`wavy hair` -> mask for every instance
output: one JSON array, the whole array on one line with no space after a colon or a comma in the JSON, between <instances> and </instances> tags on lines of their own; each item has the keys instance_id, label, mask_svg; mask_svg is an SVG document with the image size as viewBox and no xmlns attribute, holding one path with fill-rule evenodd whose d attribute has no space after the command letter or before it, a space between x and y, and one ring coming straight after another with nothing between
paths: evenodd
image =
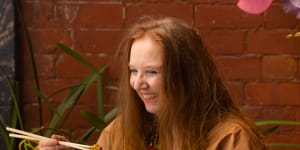
<instances>
[{"instance_id":1,"label":"wavy hair","mask_svg":"<svg viewBox=\"0 0 300 150\"><path fill-rule=\"evenodd\" d=\"M230 115L236 118L249 134L252 145L256 145L260 149L264 145L254 126L242 115L238 108L234 105L230 96L221 79L218 74L217 69L210 54L208 52L196 30L191 27L182 21L174 18L166 17L155 18L153 17L144 17L134 25L123 39L119 47L121 56L123 57L122 66L123 72L121 80L119 100L120 98L120 114L118 119L120 126L118 133L122 134L123 142L123 146L125 150L139 150L146 149L145 139L150 133L153 122L157 122L158 126L159 140L159 149L165 150L174 149L197 150L207 149L208 144L207 137L210 130L227 116ZM129 80L130 76L128 66L131 47L135 39L145 35L149 35L163 47L164 53L162 72L163 80L160 102L160 111L155 117L146 111L145 107L142 101L136 93L130 86Z\"/></svg>"}]
</instances>

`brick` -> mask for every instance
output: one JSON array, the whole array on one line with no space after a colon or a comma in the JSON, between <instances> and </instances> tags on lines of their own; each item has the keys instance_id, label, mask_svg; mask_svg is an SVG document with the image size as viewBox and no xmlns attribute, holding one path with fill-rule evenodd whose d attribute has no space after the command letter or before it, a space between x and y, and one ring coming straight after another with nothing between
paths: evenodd
<instances>
[{"instance_id":1,"label":"brick","mask_svg":"<svg viewBox=\"0 0 300 150\"><path fill-rule=\"evenodd\" d=\"M74 80L66 79L40 79L39 82L40 87L40 91L43 95L43 96L47 97L50 102L54 104L59 104L66 96L66 95L69 91L68 89L61 91L64 88L69 87L75 85L75 83L78 83ZM22 100L24 104L38 103L38 94L35 89L37 87L34 81L32 80L24 80L21 88L22 88ZM59 93L57 92L60 91ZM55 95L53 94L56 93Z\"/></svg>"},{"instance_id":2,"label":"brick","mask_svg":"<svg viewBox=\"0 0 300 150\"><path fill-rule=\"evenodd\" d=\"M274 100L273 104L277 104L276 103L283 105L290 105L299 106L300 104L300 83L281 83L283 84L278 84L276 85L273 93L272 93L274 97Z\"/></svg>"},{"instance_id":3,"label":"brick","mask_svg":"<svg viewBox=\"0 0 300 150\"><path fill-rule=\"evenodd\" d=\"M62 54L58 59L56 63L56 74L58 78L71 78L76 79L85 77L91 73L92 73L91 70L90 70L84 65L70 56L65 54ZM95 66L96 68L100 68L103 65L108 63L111 58L107 56L90 55L82 53L79 52L80 55L85 59Z\"/></svg>"},{"instance_id":4,"label":"brick","mask_svg":"<svg viewBox=\"0 0 300 150\"><path fill-rule=\"evenodd\" d=\"M193 20L192 21L193 15L193 8L191 4L179 3L164 3L154 4L150 3L152 4L128 4L125 8L125 21L126 25L129 25L136 21L139 17L143 16L152 15L157 15L162 16L160 15L176 17L185 20L187 23L192 24Z\"/></svg>"},{"instance_id":5,"label":"brick","mask_svg":"<svg viewBox=\"0 0 300 150\"><path fill-rule=\"evenodd\" d=\"M269 105L293 105L295 106L300 105L300 100L299 102L300 96L300 84L298 83L282 83L278 84L266 83L251 83L246 85L246 101L250 103L250 104Z\"/></svg>"},{"instance_id":6,"label":"brick","mask_svg":"<svg viewBox=\"0 0 300 150\"><path fill-rule=\"evenodd\" d=\"M162 3L175 1L176 2L183 2L181 1L186 2L190 2L191 4L192 0L120 0L127 3Z\"/></svg>"},{"instance_id":7,"label":"brick","mask_svg":"<svg viewBox=\"0 0 300 150\"><path fill-rule=\"evenodd\" d=\"M43 53L47 53L47 54L56 52L57 48L58 50L57 44L58 42L63 43L67 45L71 45L71 35L70 31L62 29L41 29L35 30L37 29L33 29L31 30L30 31L30 36L34 52L34 53L38 54ZM29 48L27 44L27 41L24 41L24 47L22 48L26 49L26 53L29 53Z\"/></svg>"},{"instance_id":8,"label":"brick","mask_svg":"<svg viewBox=\"0 0 300 150\"><path fill-rule=\"evenodd\" d=\"M89 88L86 92L86 93L82 95L79 101L79 104L82 105L89 105L96 110L98 110L97 97L97 93L103 92L102 93L102 99L104 103L105 106L112 106L116 105L115 102L116 91L114 91L110 89L105 88L105 86L107 85L103 84L102 91L98 91L100 90L96 88L96 83L89 87Z\"/></svg>"},{"instance_id":9,"label":"brick","mask_svg":"<svg viewBox=\"0 0 300 150\"><path fill-rule=\"evenodd\" d=\"M295 118L295 120L298 120L299 122L300 118L300 109L296 109Z\"/></svg>"},{"instance_id":10,"label":"brick","mask_svg":"<svg viewBox=\"0 0 300 150\"><path fill-rule=\"evenodd\" d=\"M236 4L236 0L192 0L196 3L200 3L213 4Z\"/></svg>"},{"instance_id":11,"label":"brick","mask_svg":"<svg viewBox=\"0 0 300 150\"><path fill-rule=\"evenodd\" d=\"M84 127L84 128L68 129L66 129L70 132L68 133L71 133L74 138L75 136L75 139L80 139L78 138L82 137L82 135L86 134L86 132L91 128L89 127ZM83 142L87 145L91 145L96 144L94 143L98 140L100 133L100 131L99 133L97 129L88 139L86 139L88 140Z\"/></svg>"},{"instance_id":12,"label":"brick","mask_svg":"<svg viewBox=\"0 0 300 150\"><path fill-rule=\"evenodd\" d=\"M78 83L78 81L72 80L46 80L48 81L43 81L39 84L41 84L41 89L42 93L46 96L49 96L64 88L69 87ZM96 96L97 98L97 92L98 92L94 84L82 95L77 103L78 107L79 106L89 107L89 111L97 112L98 108L97 101ZM107 89L103 86L103 98L105 109L106 112L108 107L110 109L115 105L112 99L113 97L116 93L114 91ZM49 101L54 104L54 105L59 106L64 99L66 98L67 94L69 94L70 90L65 90L65 91L58 93L50 98Z\"/></svg>"},{"instance_id":13,"label":"brick","mask_svg":"<svg viewBox=\"0 0 300 150\"><path fill-rule=\"evenodd\" d=\"M43 80L40 82L41 90L44 95L45 96L49 98L48 100L52 103L55 104L59 104L66 96L70 91L69 89L65 89L65 88L72 86L74 86L77 82L73 81L75 80L65 79L51 79L47 80ZM61 90L64 89L66 90L62 90L64 91ZM55 95L53 94L56 93ZM59 91L61 92L58 92Z\"/></svg>"},{"instance_id":14,"label":"brick","mask_svg":"<svg viewBox=\"0 0 300 150\"><path fill-rule=\"evenodd\" d=\"M73 26L75 20L78 16L79 8L81 6L74 4L57 4L56 7L56 16L57 24L65 28L68 28L73 27Z\"/></svg>"},{"instance_id":15,"label":"brick","mask_svg":"<svg viewBox=\"0 0 300 150\"><path fill-rule=\"evenodd\" d=\"M120 61L117 57L114 57L107 69L104 73L104 76L109 78L110 83L112 83L116 85L117 85L120 78L121 78L122 72L121 74L122 66L123 66L121 62Z\"/></svg>"},{"instance_id":16,"label":"brick","mask_svg":"<svg viewBox=\"0 0 300 150\"><path fill-rule=\"evenodd\" d=\"M103 55L114 55L117 49L123 35L123 31L117 31L119 30L115 31L75 31L74 41L75 45L75 49L80 50L87 53L100 53Z\"/></svg>"},{"instance_id":17,"label":"brick","mask_svg":"<svg viewBox=\"0 0 300 150\"><path fill-rule=\"evenodd\" d=\"M121 4L86 4L84 5L80 5L78 12L78 14L74 22L75 26L78 27L83 28L81 27L88 28L117 28L122 26L123 16L123 9Z\"/></svg>"},{"instance_id":18,"label":"brick","mask_svg":"<svg viewBox=\"0 0 300 150\"><path fill-rule=\"evenodd\" d=\"M290 33L287 31L262 31L258 32L249 32L247 39L247 52L249 53L270 54L299 54L300 52L300 48L299 50L300 44L300 38L286 38L286 36Z\"/></svg>"},{"instance_id":19,"label":"brick","mask_svg":"<svg viewBox=\"0 0 300 150\"><path fill-rule=\"evenodd\" d=\"M287 79L291 79L294 77L295 71L295 61L293 57L289 56L265 56L263 59L262 63L263 69L262 73L264 79L283 79L281 80Z\"/></svg>"},{"instance_id":20,"label":"brick","mask_svg":"<svg viewBox=\"0 0 300 150\"><path fill-rule=\"evenodd\" d=\"M272 87L273 85L269 83L248 83L250 84L246 84L245 90L246 98L246 100L245 98L247 104L262 105L267 105L272 104Z\"/></svg>"},{"instance_id":21,"label":"brick","mask_svg":"<svg viewBox=\"0 0 300 150\"><path fill-rule=\"evenodd\" d=\"M240 106L244 104L244 87L243 83L239 82L226 82L226 87L227 87L230 94L233 100L236 105Z\"/></svg>"},{"instance_id":22,"label":"brick","mask_svg":"<svg viewBox=\"0 0 300 150\"><path fill-rule=\"evenodd\" d=\"M262 121L267 120L287 120L291 121L295 119L294 116L295 110L289 107L276 107L272 106L274 107L264 107L264 108L261 114L261 119ZM273 133L286 134L295 134L293 133L295 130L295 126L291 125L277 125L280 127ZM266 128L266 127L270 127L273 125L267 125L263 126L260 126ZM273 115L276 114L275 116Z\"/></svg>"},{"instance_id":23,"label":"brick","mask_svg":"<svg viewBox=\"0 0 300 150\"><path fill-rule=\"evenodd\" d=\"M55 56L51 54L44 54L40 55L35 55L35 60L38 76L41 78L49 78L54 77L54 58ZM31 59L28 55L24 55L24 57L22 63L22 70L23 78L26 79L34 79L34 73L32 64Z\"/></svg>"},{"instance_id":24,"label":"brick","mask_svg":"<svg viewBox=\"0 0 300 150\"><path fill-rule=\"evenodd\" d=\"M80 105L88 105L93 104L90 106L94 106L95 110L97 107L97 93L101 93L100 92L104 95L106 93L104 93L102 89L102 91L98 91L97 87L96 86L96 82L92 84L86 92L86 93L83 94L80 99L79 102Z\"/></svg>"},{"instance_id":25,"label":"brick","mask_svg":"<svg viewBox=\"0 0 300 150\"><path fill-rule=\"evenodd\" d=\"M34 59L36 59L37 69L38 72L40 77L43 78L50 78L54 76L54 56L52 55L39 55L39 56Z\"/></svg>"},{"instance_id":26,"label":"brick","mask_svg":"<svg viewBox=\"0 0 300 150\"><path fill-rule=\"evenodd\" d=\"M22 97L22 103L25 104L37 103L38 101L37 95L34 91L33 88L37 86L36 85L34 81L32 80L23 80L22 83L21 87L22 95L23 99Z\"/></svg>"},{"instance_id":27,"label":"brick","mask_svg":"<svg viewBox=\"0 0 300 150\"><path fill-rule=\"evenodd\" d=\"M56 26L55 16L54 11L54 6L53 2L47 1L26 1L22 2L22 14L24 17L25 22L29 27L33 27L46 28Z\"/></svg>"},{"instance_id":28,"label":"brick","mask_svg":"<svg viewBox=\"0 0 300 150\"><path fill-rule=\"evenodd\" d=\"M203 28L251 28L256 27L263 23L263 17L261 16L256 16L244 13L239 8L234 5L226 5L220 6L216 5L212 6L202 5L198 5L195 9L195 23L196 27Z\"/></svg>"},{"instance_id":29,"label":"brick","mask_svg":"<svg viewBox=\"0 0 300 150\"><path fill-rule=\"evenodd\" d=\"M39 123L40 118L39 117L40 113L38 109L38 105L36 104L28 104L23 106L23 111L22 116L24 127L27 131L33 131L34 128L38 128L41 127ZM45 125L49 123L49 120L51 120L52 115L51 111L47 106L43 105L42 107L42 111L43 125Z\"/></svg>"},{"instance_id":30,"label":"brick","mask_svg":"<svg viewBox=\"0 0 300 150\"><path fill-rule=\"evenodd\" d=\"M259 106L254 106L244 105L240 107L240 108L242 112L242 113L246 115L246 117L250 118L252 120L260 120L261 111L261 107Z\"/></svg>"},{"instance_id":31,"label":"brick","mask_svg":"<svg viewBox=\"0 0 300 150\"><path fill-rule=\"evenodd\" d=\"M221 54L228 55L234 55L243 53L244 49L244 34L243 32L231 31L226 30L224 31L209 31L201 32L201 36L209 51L213 54L218 55L223 55Z\"/></svg>"},{"instance_id":32,"label":"brick","mask_svg":"<svg viewBox=\"0 0 300 150\"><path fill-rule=\"evenodd\" d=\"M270 135L266 137L266 142L269 143L288 143L292 144L299 143L300 139L300 135L298 134L295 135L291 134L283 134L274 133L270 134ZM294 150L298 148L279 147L277 149L276 147L270 149L273 150Z\"/></svg>"},{"instance_id":33,"label":"brick","mask_svg":"<svg viewBox=\"0 0 300 150\"><path fill-rule=\"evenodd\" d=\"M84 111L90 112L94 110L91 110L88 106L80 105L76 105L75 107L68 118L65 120L65 124L64 128L69 129L70 129L85 128L90 127L90 124L82 117L80 113ZM77 119L72 119L72 118L76 118Z\"/></svg>"},{"instance_id":34,"label":"brick","mask_svg":"<svg viewBox=\"0 0 300 150\"><path fill-rule=\"evenodd\" d=\"M276 106L272 105L274 106L264 106L261 112L261 120L293 120L295 119L294 115L296 110L291 107L284 107ZM288 126L284 128L288 129L290 127ZM277 115L274 115L275 114Z\"/></svg>"},{"instance_id":35,"label":"brick","mask_svg":"<svg viewBox=\"0 0 300 150\"><path fill-rule=\"evenodd\" d=\"M296 108L295 112L296 110L295 115L295 119L293 120L298 121L300 121L300 107L296 107L295 110ZM295 128L298 133L300 134L300 125L297 125Z\"/></svg>"},{"instance_id":36,"label":"brick","mask_svg":"<svg viewBox=\"0 0 300 150\"><path fill-rule=\"evenodd\" d=\"M297 78L300 79L300 59L298 59L297 62Z\"/></svg>"},{"instance_id":37,"label":"brick","mask_svg":"<svg viewBox=\"0 0 300 150\"><path fill-rule=\"evenodd\" d=\"M273 5L267 9L265 16L265 27L268 28L272 29L275 28L295 28L297 24L297 20L294 14L290 13L285 13L282 7L284 7L281 5Z\"/></svg>"},{"instance_id":38,"label":"brick","mask_svg":"<svg viewBox=\"0 0 300 150\"><path fill-rule=\"evenodd\" d=\"M225 79L230 80L253 80L260 79L261 77L261 70L260 59L256 57L217 57L216 59L216 63L220 71L225 77Z\"/></svg>"}]
</instances>

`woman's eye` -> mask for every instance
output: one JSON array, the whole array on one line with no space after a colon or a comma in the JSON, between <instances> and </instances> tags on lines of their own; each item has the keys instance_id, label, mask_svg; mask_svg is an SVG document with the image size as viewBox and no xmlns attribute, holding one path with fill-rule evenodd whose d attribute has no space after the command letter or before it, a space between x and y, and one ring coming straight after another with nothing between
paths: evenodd
<instances>
[{"instance_id":1,"label":"woman's eye","mask_svg":"<svg viewBox=\"0 0 300 150\"><path fill-rule=\"evenodd\" d=\"M137 70L135 69L131 69L129 70L131 74L133 74L137 73Z\"/></svg>"},{"instance_id":2,"label":"woman's eye","mask_svg":"<svg viewBox=\"0 0 300 150\"><path fill-rule=\"evenodd\" d=\"M157 74L158 72L159 71L151 70L147 70L146 73L149 74Z\"/></svg>"}]
</instances>

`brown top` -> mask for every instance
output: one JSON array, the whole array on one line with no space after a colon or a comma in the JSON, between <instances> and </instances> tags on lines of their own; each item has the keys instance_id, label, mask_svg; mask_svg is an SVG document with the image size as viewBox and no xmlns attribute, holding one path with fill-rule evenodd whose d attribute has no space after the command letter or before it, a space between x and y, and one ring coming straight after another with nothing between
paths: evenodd
<instances>
[{"instance_id":1,"label":"brown top","mask_svg":"<svg viewBox=\"0 0 300 150\"><path fill-rule=\"evenodd\" d=\"M219 124L210 131L208 136L208 140L209 142L207 150L251 150L251 148L248 134L242 126L234 121L235 120L226 120L226 121Z\"/></svg>"},{"instance_id":2,"label":"brown top","mask_svg":"<svg viewBox=\"0 0 300 150\"><path fill-rule=\"evenodd\" d=\"M235 121L233 120L228 119L223 122L220 123L209 132L208 139L209 142L207 150L250 150L251 148L249 141L249 137L247 133L243 127ZM114 129L117 127L115 121L114 121L104 129L101 135L98 140L97 144L99 144L103 149L104 150L119 150L123 148L121 148L122 142L121 137L117 135Z\"/></svg>"}]
</instances>

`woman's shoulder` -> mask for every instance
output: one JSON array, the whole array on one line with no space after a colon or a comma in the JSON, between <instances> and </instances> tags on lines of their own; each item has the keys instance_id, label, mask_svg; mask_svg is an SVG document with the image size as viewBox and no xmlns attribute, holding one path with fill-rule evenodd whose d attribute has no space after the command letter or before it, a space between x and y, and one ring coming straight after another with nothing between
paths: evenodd
<instances>
[{"instance_id":1,"label":"woman's shoulder","mask_svg":"<svg viewBox=\"0 0 300 150\"><path fill-rule=\"evenodd\" d=\"M110 122L103 130L102 133L105 132L112 132L117 129L115 128L118 128L119 124L119 120L120 119L116 118Z\"/></svg>"},{"instance_id":2,"label":"woman's shoulder","mask_svg":"<svg viewBox=\"0 0 300 150\"><path fill-rule=\"evenodd\" d=\"M115 143L117 142L118 143L120 139L120 135L117 131L119 126L119 118L118 120L117 118L112 121L105 127L101 133L97 142L103 149L113 149L113 146L118 144Z\"/></svg>"},{"instance_id":3,"label":"woman's shoulder","mask_svg":"<svg viewBox=\"0 0 300 150\"><path fill-rule=\"evenodd\" d=\"M252 149L251 147L251 143L250 136L245 123L238 119L233 117L227 117L224 119L211 129L208 135L208 150L216 150L214 149L223 150L228 150L239 149L248 150Z\"/></svg>"},{"instance_id":4,"label":"woman's shoulder","mask_svg":"<svg viewBox=\"0 0 300 150\"><path fill-rule=\"evenodd\" d=\"M224 119L220 122L214 127L211 129L208 135L208 139L222 138L223 137L228 135L229 134L234 135L235 133L244 132L245 132L245 128L244 127L241 123L241 121L233 118L228 118Z\"/></svg>"}]
</instances>

